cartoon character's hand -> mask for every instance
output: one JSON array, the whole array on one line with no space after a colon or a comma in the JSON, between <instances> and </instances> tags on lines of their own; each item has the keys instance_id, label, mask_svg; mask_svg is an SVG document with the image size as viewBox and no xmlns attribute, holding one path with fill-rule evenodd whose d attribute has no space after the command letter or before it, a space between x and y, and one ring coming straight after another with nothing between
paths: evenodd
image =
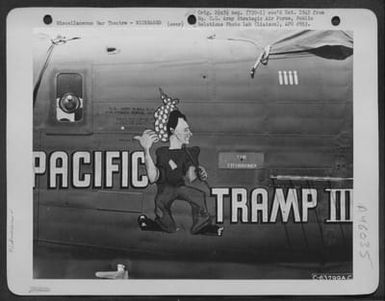
<instances>
[{"instance_id":1,"label":"cartoon character's hand","mask_svg":"<svg viewBox=\"0 0 385 301\"><path fill-rule=\"evenodd\" d=\"M202 181L206 181L208 177L207 171L206 171L204 167L200 166L198 168L198 178Z\"/></svg>"},{"instance_id":2,"label":"cartoon character's hand","mask_svg":"<svg viewBox=\"0 0 385 301\"><path fill-rule=\"evenodd\" d=\"M135 136L134 139L138 141L144 150L148 150L151 148L152 144L158 142L159 140L158 136L157 135L153 130L148 129L143 132L142 136Z\"/></svg>"}]
</instances>

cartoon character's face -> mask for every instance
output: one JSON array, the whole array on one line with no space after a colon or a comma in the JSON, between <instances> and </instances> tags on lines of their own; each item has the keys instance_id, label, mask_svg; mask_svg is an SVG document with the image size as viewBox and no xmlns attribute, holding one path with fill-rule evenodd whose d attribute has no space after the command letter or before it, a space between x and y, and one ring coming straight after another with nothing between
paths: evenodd
<instances>
[{"instance_id":1,"label":"cartoon character's face","mask_svg":"<svg viewBox=\"0 0 385 301\"><path fill-rule=\"evenodd\" d=\"M187 122L182 118L178 118L178 122L176 128L175 128L173 133L182 144L189 144L189 141L192 135L192 133Z\"/></svg>"}]
</instances>

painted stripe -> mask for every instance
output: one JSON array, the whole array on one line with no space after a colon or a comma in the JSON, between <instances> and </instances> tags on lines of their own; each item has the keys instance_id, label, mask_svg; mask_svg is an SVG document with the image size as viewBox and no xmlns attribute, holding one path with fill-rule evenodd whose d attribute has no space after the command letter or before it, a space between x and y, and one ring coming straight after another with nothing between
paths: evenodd
<instances>
[{"instance_id":1,"label":"painted stripe","mask_svg":"<svg viewBox=\"0 0 385 301\"><path fill-rule=\"evenodd\" d=\"M284 85L288 85L287 71L283 71L284 81Z\"/></svg>"},{"instance_id":2,"label":"painted stripe","mask_svg":"<svg viewBox=\"0 0 385 301\"><path fill-rule=\"evenodd\" d=\"M282 85L283 85L282 71L278 71L279 80L279 84Z\"/></svg>"},{"instance_id":3,"label":"painted stripe","mask_svg":"<svg viewBox=\"0 0 385 301\"><path fill-rule=\"evenodd\" d=\"M293 85L293 73L290 69L290 71L288 71L289 79L289 84L292 85Z\"/></svg>"},{"instance_id":4,"label":"painted stripe","mask_svg":"<svg viewBox=\"0 0 385 301\"><path fill-rule=\"evenodd\" d=\"M295 69L294 74L294 84L297 85L298 85L298 73Z\"/></svg>"}]
</instances>

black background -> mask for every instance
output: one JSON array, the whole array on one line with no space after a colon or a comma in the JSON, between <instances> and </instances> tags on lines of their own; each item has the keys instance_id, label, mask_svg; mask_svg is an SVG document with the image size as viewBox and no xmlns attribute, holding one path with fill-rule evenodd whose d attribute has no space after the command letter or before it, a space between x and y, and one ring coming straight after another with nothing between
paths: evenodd
<instances>
[{"instance_id":1,"label":"black background","mask_svg":"<svg viewBox=\"0 0 385 301\"><path fill-rule=\"evenodd\" d=\"M86 300L215 300L349 300L385 300L384 287L385 283L384 242L384 219L385 215L384 198L384 143L385 139L384 132L384 89L385 85L384 68L384 26L385 4L384 0L276 0L218 1L172 1L168 0L154 1L95 0L90 1L84 0L0 0L0 65L1 69L0 86L0 226L1 230L0 251L0 300L24 300L28 301L53 300L71 300L75 301ZM111 297L107 296L100 297L68 296L53 297L33 296L24 297L15 295L9 291L7 284L6 261L6 214L7 210L6 201L7 197L6 186L6 169L13 167L6 165L6 72L6 18L9 11L18 7L72 7L208 7L273 8L364 8L372 10L377 15L378 27L378 79L379 111L379 139L380 155L379 162L380 186L379 190L380 244L380 277L379 286L376 292L370 295L362 296L325 296L321 297L307 296L264 296L260 297L254 296L243 297L237 296L198 296L194 297L182 296L145 297L115 296ZM20 273L23 273L23 267L20 267ZM10 137L7 139L17 139L17 137Z\"/></svg>"}]
</instances>

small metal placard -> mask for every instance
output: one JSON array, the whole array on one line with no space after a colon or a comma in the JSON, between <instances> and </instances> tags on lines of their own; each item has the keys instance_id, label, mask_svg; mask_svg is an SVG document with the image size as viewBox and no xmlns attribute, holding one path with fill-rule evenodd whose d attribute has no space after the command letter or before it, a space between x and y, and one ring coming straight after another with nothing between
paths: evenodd
<instances>
[{"instance_id":1,"label":"small metal placard","mask_svg":"<svg viewBox=\"0 0 385 301\"><path fill-rule=\"evenodd\" d=\"M264 159L264 153L260 152L219 152L219 158L218 167L221 169L258 169L263 167Z\"/></svg>"}]
</instances>

